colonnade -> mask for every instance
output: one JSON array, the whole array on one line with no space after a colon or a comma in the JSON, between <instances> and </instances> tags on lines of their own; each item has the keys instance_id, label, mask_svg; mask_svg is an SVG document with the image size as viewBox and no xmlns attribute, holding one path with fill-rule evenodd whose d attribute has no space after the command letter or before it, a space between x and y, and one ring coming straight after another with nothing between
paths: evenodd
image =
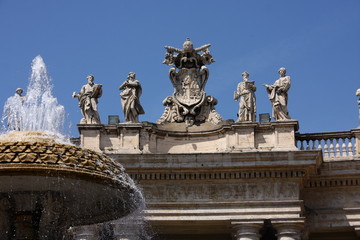
<instances>
[{"instance_id":1,"label":"colonnade","mask_svg":"<svg viewBox=\"0 0 360 240\"><path fill-rule=\"evenodd\" d=\"M304 233L304 222L301 220L297 221L276 221L272 222L272 226L276 232L275 237L276 235L277 240L301 240ZM234 240L260 240L262 236L260 233L262 228L264 227L264 223L260 221L250 221L246 222L233 222L232 227L234 235Z\"/></svg>"}]
</instances>

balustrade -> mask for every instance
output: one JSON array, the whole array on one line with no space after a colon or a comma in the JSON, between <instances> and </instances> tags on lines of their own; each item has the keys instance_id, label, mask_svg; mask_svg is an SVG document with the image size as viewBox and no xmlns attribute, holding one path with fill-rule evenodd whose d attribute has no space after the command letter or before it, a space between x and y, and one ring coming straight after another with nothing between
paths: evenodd
<instances>
[{"instance_id":1,"label":"balustrade","mask_svg":"<svg viewBox=\"0 0 360 240\"><path fill-rule=\"evenodd\" d=\"M296 133L296 143L299 150L322 150L324 159L349 159L353 158L356 154L356 141L355 134L351 131L344 131L340 132L334 132L316 133L304 134Z\"/></svg>"}]
</instances>

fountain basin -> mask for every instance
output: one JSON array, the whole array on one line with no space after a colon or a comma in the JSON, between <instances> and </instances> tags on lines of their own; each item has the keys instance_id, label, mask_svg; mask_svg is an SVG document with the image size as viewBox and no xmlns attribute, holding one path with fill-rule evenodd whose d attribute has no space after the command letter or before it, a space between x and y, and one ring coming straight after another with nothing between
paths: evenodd
<instances>
[{"instance_id":1,"label":"fountain basin","mask_svg":"<svg viewBox=\"0 0 360 240\"><path fill-rule=\"evenodd\" d=\"M62 233L55 233L59 228L63 230L70 226L92 224L117 219L130 213L143 203L142 195L124 171L123 167L110 159L104 154L87 149L65 144L58 143L51 137L44 133L35 131L14 131L0 137L0 222L2 215L5 220L5 225L15 237L10 239L19 239L27 235L41 239L52 239L41 235L53 235L53 240L61 237ZM53 229L54 233L41 233L48 230L41 229Z\"/></svg>"}]
</instances>

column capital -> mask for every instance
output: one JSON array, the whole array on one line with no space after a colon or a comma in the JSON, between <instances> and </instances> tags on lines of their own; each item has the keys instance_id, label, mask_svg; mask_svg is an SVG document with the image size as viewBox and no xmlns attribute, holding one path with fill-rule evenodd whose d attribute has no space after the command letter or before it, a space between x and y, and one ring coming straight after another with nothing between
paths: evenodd
<instances>
[{"instance_id":1,"label":"column capital","mask_svg":"<svg viewBox=\"0 0 360 240\"><path fill-rule=\"evenodd\" d=\"M263 222L257 221L252 221L246 222L241 221L237 222L232 222L231 224L234 231L235 239L238 240L259 240L261 236L259 232L263 225Z\"/></svg>"},{"instance_id":2,"label":"column capital","mask_svg":"<svg viewBox=\"0 0 360 240\"><path fill-rule=\"evenodd\" d=\"M354 227L355 232L358 237L360 238L360 227Z\"/></svg>"},{"instance_id":3,"label":"column capital","mask_svg":"<svg viewBox=\"0 0 360 240\"><path fill-rule=\"evenodd\" d=\"M86 226L81 226L70 228L70 233L73 235L74 239L75 240L95 240L99 239L98 232L99 234L100 226L98 225L84 225Z\"/></svg>"},{"instance_id":4,"label":"column capital","mask_svg":"<svg viewBox=\"0 0 360 240\"><path fill-rule=\"evenodd\" d=\"M277 231L277 234L278 240L300 240L304 230L304 223L303 219L298 221L282 221L276 222L276 221L272 223L274 227Z\"/></svg>"}]
</instances>

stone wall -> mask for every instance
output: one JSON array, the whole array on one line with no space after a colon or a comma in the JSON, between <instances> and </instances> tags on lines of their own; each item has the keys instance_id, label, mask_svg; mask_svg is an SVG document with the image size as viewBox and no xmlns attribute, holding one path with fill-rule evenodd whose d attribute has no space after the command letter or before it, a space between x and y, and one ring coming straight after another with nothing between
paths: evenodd
<instances>
[{"instance_id":1,"label":"stone wall","mask_svg":"<svg viewBox=\"0 0 360 240\"><path fill-rule=\"evenodd\" d=\"M351 135L355 146L353 155L338 154L324 160L324 150L315 148L299 148L295 145L296 140L309 143L304 134L301 139L296 139L298 126L297 121L263 123L225 123L221 125L195 126L185 128L185 125L160 125L148 123L108 125L78 125L83 146L103 152L124 165L126 171L142 189L148 208L144 214L157 233L157 239L175 240L180 239L272 239L285 240L298 239L311 240L330 239L355 240L360 228L360 166L358 150L358 135ZM329 139L335 139L333 132Z\"/></svg>"},{"instance_id":2,"label":"stone wall","mask_svg":"<svg viewBox=\"0 0 360 240\"><path fill-rule=\"evenodd\" d=\"M147 123L143 123L104 125L95 125L79 124L78 126L81 137L81 142L84 147L96 150L100 150L107 154L128 153L202 153L225 152L261 151L292 150L296 150L295 141L295 132L298 128L298 121L284 121L285 122L257 123L229 123L225 122L220 125L213 125L207 122L207 127L199 126L186 127L185 124L178 124L171 127L166 125Z\"/></svg>"}]
</instances>

